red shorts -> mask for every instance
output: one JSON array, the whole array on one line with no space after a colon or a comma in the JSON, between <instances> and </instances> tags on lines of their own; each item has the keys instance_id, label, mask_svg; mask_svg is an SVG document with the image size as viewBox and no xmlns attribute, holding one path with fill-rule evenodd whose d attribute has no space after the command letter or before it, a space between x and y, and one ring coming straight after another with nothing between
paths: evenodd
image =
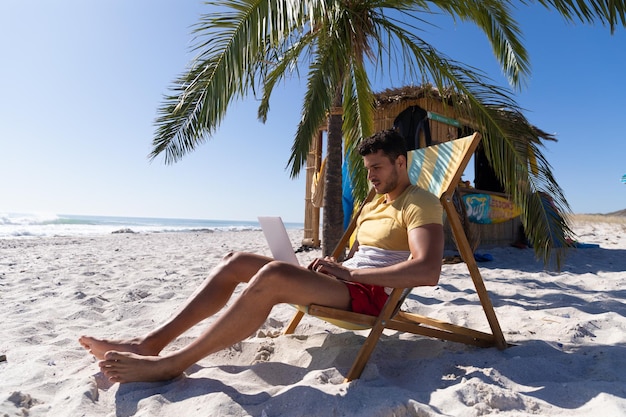
<instances>
[{"instance_id":1,"label":"red shorts","mask_svg":"<svg viewBox=\"0 0 626 417\"><path fill-rule=\"evenodd\" d=\"M351 310L354 312L378 316L382 310L382 309L388 298L388 295L385 291L385 287L352 282L345 282L346 285L350 293L351 301Z\"/></svg>"}]
</instances>

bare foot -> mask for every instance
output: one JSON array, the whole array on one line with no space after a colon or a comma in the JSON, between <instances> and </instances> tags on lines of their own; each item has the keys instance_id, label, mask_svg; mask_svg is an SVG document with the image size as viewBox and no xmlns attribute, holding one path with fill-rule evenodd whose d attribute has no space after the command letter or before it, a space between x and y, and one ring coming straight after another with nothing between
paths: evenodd
<instances>
[{"instance_id":1,"label":"bare foot","mask_svg":"<svg viewBox=\"0 0 626 417\"><path fill-rule=\"evenodd\" d=\"M79 339L79 343L87 350L97 358L101 360L105 358L105 353L109 351L125 352L129 352L145 356L156 355L160 352L146 346L146 345L142 339L136 339L121 341L113 341L86 336L81 336Z\"/></svg>"},{"instance_id":2,"label":"bare foot","mask_svg":"<svg viewBox=\"0 0 626 417\"><path fill-rule=\"evenodd\" d=\"M120 352L110 351L105 354L104 359L99 362L100 369L111 382L127 383L128 382L141 382L163 381L172 379L182 374L186 367L179 365L175 359L171 357L147 356L143 356L128 352Z\"/></svg>"}]
</instances>

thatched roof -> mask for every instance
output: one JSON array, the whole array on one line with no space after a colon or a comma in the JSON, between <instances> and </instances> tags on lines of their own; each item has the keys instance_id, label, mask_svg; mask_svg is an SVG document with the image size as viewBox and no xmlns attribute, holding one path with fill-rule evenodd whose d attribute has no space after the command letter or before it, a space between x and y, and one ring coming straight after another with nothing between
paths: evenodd
<instances>
[{"instance_id":1,"label":"thatched roof","mask_svg":"<svg viewBox=\"0 0 626 417\"><path fill-rule=\"evenodd\" d=\"M394 104L400 102L414 100L422 98L427 98L449 102L452 95L451 91L444 91L443 94L435 87L430 84L419 86L406 86L398 88L393 88L387 89L375 94L375 106L378 108L383 108L390 104Z\"/></svg>"},{"instance_id":2,"label":"thatched roof","mask_svg":"<svg viewBox=\"0 0 626 417\"><path fill-rule=\"evenodd\" d=\"M429 99L443 103L454 107L458 110L462 109L467 110L467 102L457 92L452 89L446 89L442 91L430 84L418 86L405 86L397 88L389 88L375 94L375 107L380 110L384 110L388 107L393 107L403 102L424 99ZM507 118L514 123L529 123L521 113L503 110L503 113L508 115ZM538 137L544 140L557 141L554 135L547 132L533 125L530 125ZM471 121L465 119L466 124L472 125Z\"/></svg>"}]
</instances>

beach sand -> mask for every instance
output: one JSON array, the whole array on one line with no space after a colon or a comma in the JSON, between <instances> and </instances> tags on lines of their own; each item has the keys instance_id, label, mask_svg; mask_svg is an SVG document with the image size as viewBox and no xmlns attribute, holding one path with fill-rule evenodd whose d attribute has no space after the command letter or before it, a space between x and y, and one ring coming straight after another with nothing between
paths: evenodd
<instances>
[{"instance_id":1,"label":"beach sand","mask_svg":"<svg viewBox=\"0 0 626 417\"><path fill-rule=\"evenodd\" d=\"M507 247L488 250L494 261L479 264L507 341L516 345L505 350L476 348L412 335L385 332L359 381L342 382L366 334L341 329L307 316L293 336L280 335L294 311L289 305L276 306L260 331L235 346L203 359L176 380L160 383L111 384L101 376L95 360L76 341L81 334L121 339L142 334L167 318L188 297L227 251L238 250L269 254L261 231L198 233L121 234L97 237L0 240L0 356L0 409L0 416L341 416L474 416L496 414L504 416L626 416L626 225L595 222L574 224L580 242L600 245L596 248L572 249L560 272L544 268L531 251ZM414 289L404 308L487 331L488 326L464 264L444 265L439 286ZM191 341L204 327L202 322L165 349L175 349ZM319 249L297 254L303 264L320 254ZM302 231L290 230L294 247L300 247Z\"/></svg>"}]
</instances>

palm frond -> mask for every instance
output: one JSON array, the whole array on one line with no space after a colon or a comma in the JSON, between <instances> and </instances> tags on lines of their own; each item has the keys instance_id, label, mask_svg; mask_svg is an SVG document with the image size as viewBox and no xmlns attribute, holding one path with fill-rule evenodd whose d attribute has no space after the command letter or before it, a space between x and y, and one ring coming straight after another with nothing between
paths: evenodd
<instances>
[{"instance_id":1,"label":"palm frond","mask_svg":"<svg viewBox=\"0 0 626 417\"><path fill-rule=\"evenodd\" d=\"M340 62L341 51L329 45L320 45L314 53L314 58L309 70L309 75L307 83L307 89L303 102L302 118L298 126L292 148L292 152L288 164L290 168L292 177L296 177L305 163L312 139L316 135L332 106L333 99L338 85L341 85L342 76L341 71L335 63Z\"/></svg>"},{"instance_id":2,"label":"palm frond","mask_svg":"<svg viewBox=\"0 0 626 417\"><path fill-rule=\"evenodd\" d=\"M300 60L307 50L311 50L315 43L315 36L309 33L302 36L300 40L294 43L289 47L285 48L282 52L273 51L275 58L275 64L271 70L264 76L263 92L258 110L258 118L265 123L270 108L269 104L271 96L277 83L288 74L292 72L298 73L298 66Z\"/></svg>"},{"instance_id":3,"label":"palm frond","mask_svg":"<svg viewBox=\"0 0 626 417\"><path fill-rule=\"evenodd\" d=\"M516 105L500 99L492 100L494 87L486 89L482 83L463 77L462 73L457 76L464 84L463 98L465 102L455 106L456 110L464 111L483 134L483 142L485 153L499 180L516 205L520 207L522 212L521 217L527 235L532 243L536 253L547 263L554 253L558 267L563 259L566 239L571 236L572 232L567 220L570 209L563 194L552 173L550 166L540 150L541 140L537 130L530 125Z\"/></svg>"},{"instance_id":4,"label":"palm frond","mask_svg":"<svg viewBox=\"0 0 626 417\"><path fill-rule=\"evenodd\" d=\"M517 22L513 19L507 2L488 0L472 0L459 2L441 1L434 1L436 5L454 18L458 18L463 21L469 21L477 25L485 34L490 42L494 54L505 73L511 85L519 87L530 72L528 54L521 42L521 31Z\"/></svg>"},{"instance_id":5,"label":"palm frond","mask_svg":"<svg viewBox=\"0 0 626 417\"><path fill-rule=\"evenodd\" d=\"M153 159L165 151L165 163L171 163L177 161L213 134L222 121L227 109L233 100L242 97L255 86L268 70L268 63L265 59L273 42L281 43L304 18L305 10L300 2L284 1L277 6L275 1L236 0L207 2L209 6L219 7L220 11L203 15L194 31L199 41L194 49L200 52L188 71L177 79L157 111L159 115L155 122L156 130L150 159ZM278 7L279 13L269 13L273 7Z\"/></svg>"},{"instance_id":6,"label":"palm frond","mask_svg":"<svg viewBox=\"0 0 626 417\"><path fill-rule=\"evenodd\" d=\"M353 189L353 194L357 196L365 196L369 187L366 175L362 175L363 169L363 161L358 153L352 151L357 145L361 138L371 136L374 132L374 97L365 68L362 63L353 61L348 75L345 79L343 98L343 111L344 117L343 124L344 144L345 154L348 159L348 172L351 177L351 182Z\"/></svg>"},{"instance_id":7,"label":"palm frond","mask_svg":"<svg viewBox=\"0 0 626 417\"><path fill-rule=\"evenodd\" d=\"M612 34L618 25L626 27L626 1L622 0L574 0L570 1L552 0L522 0L521 3L526 4L538 3L549 9L554 9L568 21L578 20L583 23L591 24L597 21L604 25L608 25Z\"/></svg>"},{"instance_id":8,"label":"palm frond","mask_svg":"<svg viewBox=\"0 0 626 417\"><path fill-rule=\"evenodd\" d=\"M547 263L551 257L551 253L555 251L557 266L560 266L566 246L566 239L573 235L567 219L571 211L565 198L552 173L550 165L539 148L543 146L539 138L538 130L532 127L521 113L508 110L488 109L493 113L492 117L504 133L491 133L489 129L485 129L486 135L483 141L485 152L497 176L507 192L512 196L513 200L522 210L522 220L527 236L532 243L536 253Z\"/></svg>"}]
</instances>

